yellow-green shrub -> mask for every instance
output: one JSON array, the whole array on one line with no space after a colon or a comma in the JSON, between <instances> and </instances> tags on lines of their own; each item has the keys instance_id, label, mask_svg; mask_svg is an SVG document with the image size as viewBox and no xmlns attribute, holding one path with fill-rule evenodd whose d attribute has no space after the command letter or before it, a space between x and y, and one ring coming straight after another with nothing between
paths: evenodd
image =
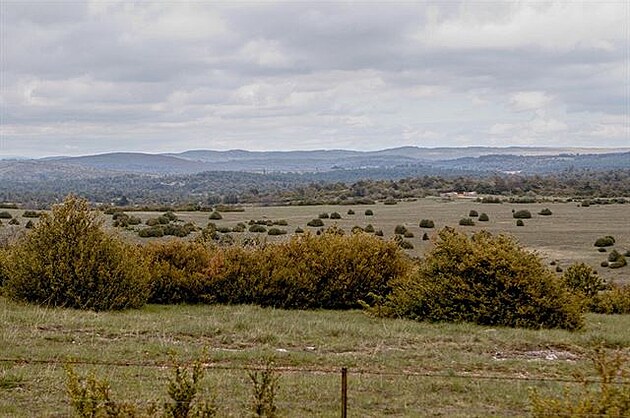
<instances>
[{"instance_id":1,"label":"yellow-green shrub","mask_svg":"<svg viewBox=\"0 0 630 418\"><path fill-rule=\"evenodd\" d=\"M440 231L434 248L429 252L416 273L395 283L393 291L386 303L384 313L421 320L437 321L472 322L485 325L501 325L514 327L578 329L584 324L578 305L559 279L545 267L538 256L521 248L514 239L503 235L494 236L484 230L470 237L449 227Z\"/></svg>"},{"instance_id":2,"label":"yellow-green shrub","mask_svg":"<svg viewBox=\"0 0 630 418\"><path fill-rule=\"evenodd\" d=\"M146 264L136 248L106 234L101 227L102 222L96 213L91 212L86 201L71 195L60 205L54 206L51 216L43 214L37 226L10 249L6 265L7 279L4 286L6 294L15 299L46 305L98 310L119 309L138 307L144 304L148 295L148 272Z\"/></svg>"}]
</instances>

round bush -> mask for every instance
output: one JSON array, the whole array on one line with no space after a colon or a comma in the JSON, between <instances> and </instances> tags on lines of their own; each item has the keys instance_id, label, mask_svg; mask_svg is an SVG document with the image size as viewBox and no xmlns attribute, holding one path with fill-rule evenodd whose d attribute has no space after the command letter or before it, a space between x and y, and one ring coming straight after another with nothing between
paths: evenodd
<instances>
[{"instance_id":1,"label":"round bush","mask_svg":"<svg viewBox=\"0 0 630 418\"><path fill-rule=\"evenodd\" d=\"M364 213L365 216L372 216L374 215L373 210L369 209L366 209Z\"/></svg>"},{"instance_id":2,"label":"round bush","mask_svg":"<svg viewBox=\"0 0 630 418\"><path fill-rule=\"evenodd\" d=\"M598 252L603 253L607 252L607 249L603 247L601 247L597 249Z\"/></svg>"},{"instance_id":3,"label":"round bush","mask_svg":"<svg viewBox=\"0 0 630 418\"><path fill-rule=\"evenodd\" d=\"M383 237L384 235L383 231L381 229L374 231L374 235L379 237Z\"/></svg>"},{"instance_id":4,"label":"round bush","mask_svg":"<svg viewBox=\"0 0 630 418\"><path fill-rule=\"evenodd\" d=\"M8 225L20 225L20 223L18 219L16 218L11 218L13 219L9 220Z\"/></svg>"},{"instance_id":5,"label":"round bush","mask_svg":"<svg viewBox=\"0 0 630 418\"><path fill-rule=\"evenodd\" d=\"M595 247L605 247L612 246L616 243L614 237L610 236L605 236L597 239L594 244Z\"/></svg>"},{"instance_id":6,"label":"round bush","mask_svg":"<svg viewBox=\"0 0 630 418\"><path fill-rule=\"evenodd\" d=\"M429 236L428 233L425 232L422 237L423 242L424 241L429 240Z\"/></svg>"},{"instance_id":7,"label":"round bush","mask_svg":"<svg viewBox=\"0 0 630 418\"><path fill-rule=\"evenodd\" d=\"M404 232L403 236L406 238L413 238L414 236L414 235L410 230L409 232L408 230Z\"/></svg>"},{"instance_id":8,"label":"round bush","mask_svg":"<svg viewBox=\"0 0 630 418\"><path fill-rule=\"evenodd\" d=\"M283 235L287 234L287 231L282 229L276 228L270 228L267 233L271 236L276 236Z\"/></svg>"},{"instance_id":9,"label":"round bush","mask_svg":"<svg viewBox=\"0 0 630 418\"><path fill-rule=\"evenodd\" d=\"M1 211L0 214L0 219L12 219L13 217L10 212L6 211Z\"/></svg>"},{"instance_id":10,"label":"round bush","mask_svg":"<svg viewBox=\"0 0 630 418\"><path fill-rule=\"evenodd\" d=\"M518 210L513 213L513 218L518 219L528 219L532 217L531 212L527 210Z\"/></svg>"},{"instance_id":11,"label":"round bush","mask_svg":"<svg viewBox=\"0 0 630 418\"><path fill-rule=\"evenodd\" d=\"M372 224L368 224L364 229L365 232L370 233L374 233L375 231L375 229Z\"/></svg>"},{"instance_id":12,"label":"round bush","mask_svg":"<svg viewBox=\"0 0 630 418\"><path fill-rule=\"evenodd\" d=\"M320 213L318 216L319 219L328 219L330 217L329 214L324 212L325 213Z\"/></svg>"},{"instance_id":13,"label":"round bush","mask_svg":"<svg viewBox=\"0 0 630 418\"><path fill-rule=\"evenodd\" d=\"M263 233L267 232L267 230L265 226L257 224L253 224L255 225L251 225L249 229L249 232L258 233Z\"/></svg>"},{"instance_id":14,"label":"round bush","mask_svg":"<svg viewBox=\"0 0 630 418\"><path fill-rule=\"evenodd\" d=\"M433 220L427 219L422 219L419 224L420 227L423 228L434 228L435 225Z\"/></svg>"},{"instance_id":15,"label":"round bush","mask_svg":"<svg viewBox=\"0 0 630 418\"><path fill-rule=\"evenodd\" d=\"M403 225L396 225L394 231L395 234L399 235L403 235L407 230L407 228Z\"/></svg>"},{"instance_id":16,"label":"round bush","mask_svg":"<svg viewBox=\"0 0 630 418\"><path fill-rule=\"evenodd\" d=\"M481 213L479 216L478 220L484 222L485 222L489 221L489 216L485 213Z\"/></svg>"},{"instance_id":17,"label":"round bush","mask_svg":"<svg viewBox=\"0 0 630 418\"><path fill-rule=\"evenodd\" d=\"M147 301L149 275L146 263L138 249L106 234L102 229L102 222L96 213L90 211L87 201L71 195L60 205L53 207L52 216L44 215L35 229L10 250L8 279L4 286L7 295L15 299L45 305L97 310L106 310L139 307Z\"/></svg>"},{"instance_id":18,"label":"round bush","mask_svg":"<svg viewBox=\"0 0 630 418\"><path fill-rule=\"evenodd\" d=\"M320 219L318 218L314 218L316 219L313 219L307 223L307 226L314 227L320 227L324 226L324 222Z\"/></svg>"},{"instance_id":19,"label":"round bush","mask_svg":"<svg viewBox=\"0 0 630 418\"><path fill-rule=\"evenodd\" d=\"M524 223L522 219L518 219L516 222L516 226L522 227L523 225L524 227Z\"/></svg>"},{"instance_id":20,"label":"round bush","mask_svg":"<svg viewBox=\"0 0 630 418\"><path fill-rule=\"evenodd\" d=\"M538 212L538 214L544 216L548 216L552 215L552 211L550 209L546 208L545 208Z\"/></svg>"},{"instance_id":21,"label":"round bush","mask_svg":"<svg viewBox=\"0 0 630 418\"><path fill-rule=\"evenodd\" d=\"M470 237L451 228L444 228L439 233L434 247L426 256L416 272L394 283L394 289L383 310L385 314L421 320L459 322L472 322L484 325L536 328L563 328L573 330L583 327L583 320L579 306L564 284L544 266L542 261L536 254L522 249L513 238L502 235L495 236L483 230Z\"/></svg>"},{"instance_id":22,"label":"round bush","mask_svg":"<svg viewBox=\"0 0 630 418\"><path fill-rule=\"evenodd\" d=\"M479 215L477 211L475 210L470 210L468 216L472 218L473 217L478 217Z\"/></svg>"},{"instance_id":23,"label":"round bush","mask_svg":"<svg viewBox=\"0 0 630 418\"><path fill-rule=\"evenodd\" d=\"M219 212L215 211L209 215L209 219L212 220L219 220L223 219L223 217Z\"/></svg>"},{"instance_id":24,"label":"round bush","mask_svg":"<svg viewBox=\"0 0 630 418\"><path fill-rule=\"evenodd\" d=\"M32 220L27 220L29 221L25 224L25 228L30 229L34 228L34 224Z\"/></svg>"},{"instance_id":25,"label":"round bush","mask_svg":"<svg viewBox=\"0 0 630 418\"><path fill-rule=\"evenodd\" d=\"M355 213L356 212L352 209L349 209L347 212L348 215L354 215Z\"/></svg>"},{"instance_id":26,"label":"round bush","mask_svg":"<svg viewBox=\"0 0 630 418\"><path fill-rule=\"evenodd\" d=\"M146 228L140 229L138 232L139 237L143 238L147 238L162 237L165 235L164 232L164 228L160 225L155 225Z\"/></svg>"},{"instance_id":27,"label":"round bush","mask_svg":"<svg viewBox=\"0 0 630 418\"><path fill-rule=\"evenodd\" d=\"M295 230L294 232L297 234L301 234L305 232L304 231L301 227L298 226Z\"/></svg>"},{"instance_id":28,"label":"round bush","mask_svg":"<svg viewBox=\"0 0 630 418\"><path fill-rule=\"evenodd\" d=\"M475 224L475 222L470 218L462 218L461 220L460 218L459 225L462 226L474 226Z\"/></svg>"},{"instance_id":29,"label":"round bush","mask_svg":"<svg viewBox=\"0 0 630 418\"><path fill-rule=\"evenodd\" d=\"M330 219L341 219L341 215L337 212L332 212L330 215Z\"/></svg>"},{"instance_id":30,"label":"round bush","mask_svg":"<svg viewBox=\"0 0 630 418\"><path fill-rule=\"evenodd\" d=\"M396 199L391 198L387 198L383 203L385 205L396 205L398 203Z\"/></svg>"}]
</instances>

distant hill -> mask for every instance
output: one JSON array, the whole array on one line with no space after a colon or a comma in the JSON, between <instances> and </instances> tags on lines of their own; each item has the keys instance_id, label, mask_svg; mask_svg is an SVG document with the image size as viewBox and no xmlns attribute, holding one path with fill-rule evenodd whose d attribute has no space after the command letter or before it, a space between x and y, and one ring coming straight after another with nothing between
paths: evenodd
<instances>
[{"instance_id":1,"label":"distant hill","mask_svg":"<svg viewBox=\"0 0 630 418\"><path fill-rule=\"evenodd\" d=\"M34 170L52 171L45 165L53 164L93 170L124 173L162 175L191 174L209 171L228 171L274 173L313 173L340 170L384 169L419 165L450 169L476 170L516 171L533 167L544 167L544 171L563 169L574 163L584 168L596 167L627 168L630 164L623 153L630 152L630 148L616 150L592 148L570 148L486 147L440 148L401 147L369 152L340 150L290 151L259 152L240 150L221 151L203 150L193 150L180 153L157 154L135 153L112 153L78 157L59 157L36 160L39 164Z\"/></svg>"}]
</instances>

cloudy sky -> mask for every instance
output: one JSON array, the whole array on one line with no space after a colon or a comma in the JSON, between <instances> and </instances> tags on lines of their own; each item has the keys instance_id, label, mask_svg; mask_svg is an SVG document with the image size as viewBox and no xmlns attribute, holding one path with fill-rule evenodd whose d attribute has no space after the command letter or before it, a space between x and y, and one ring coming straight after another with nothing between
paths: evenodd
<instances>
[{"instance_id":1,"label":"cloudy sky","mask_svg":"<svg viewBox=\"0 0 630 418\"><path fill-rule=\"evenodd\" d=\"M609 147L630 146L630 2L623 1L386 1L150 1L130 0L58 1L0 0L1 123L0 156L78 155L114 151L170 152L191 149L218 149L280 150L337 148L371 150L400 146L543 145Z\"/></svg>"}]
</instances>

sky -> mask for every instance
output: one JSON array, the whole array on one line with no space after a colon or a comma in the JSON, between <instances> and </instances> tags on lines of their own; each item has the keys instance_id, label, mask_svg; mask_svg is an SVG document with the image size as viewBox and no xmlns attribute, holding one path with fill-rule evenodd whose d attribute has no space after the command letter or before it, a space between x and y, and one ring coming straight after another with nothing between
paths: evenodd
<instances>
[{"instance_id":1,"label":"sky","mask_svg":"<svg viewBox=\"0 0 630 418\"><path fill-rule=\"evenodd\" d=\"M0 0L0 156L82 155L115 151L176 152L192 149L302 150L317 149L375 150L410 145L425 147L458 146L543 146L630 147L630 1L346 1L233 1Z\"/></svg>"}]
</instances>

